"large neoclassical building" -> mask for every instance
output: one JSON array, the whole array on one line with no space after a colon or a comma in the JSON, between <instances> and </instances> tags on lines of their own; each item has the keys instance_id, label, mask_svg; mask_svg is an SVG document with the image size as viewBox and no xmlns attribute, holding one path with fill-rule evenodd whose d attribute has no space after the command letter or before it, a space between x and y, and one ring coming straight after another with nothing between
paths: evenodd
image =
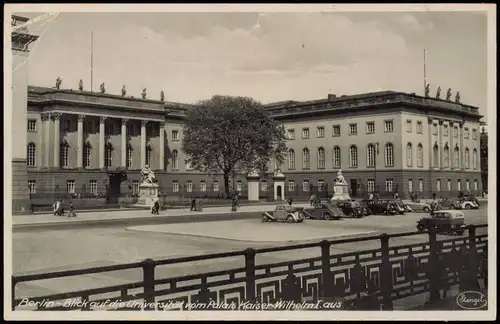
<instances>
[{"instance_id":1,"label":"large neoclassical building","mask_svg":"<svg viewBox=\"0 0 500 324\"><path fill-rule=\"evenodd\" d=\"M303 102L289 101L270 104L266 106L275 118L284 124L288 135L288 154L285 164L279 167L285 176L285 196L308 195L312 190L330 192L338 170L342 169L354 197L373 190L387 195L395 191L404 197L416 192L420 196L451 196L462 190L478 192L482 189L480 169L480 116L477 108L462 103L448 95L446 99L388 91L346 96L328 95L325 99ZM31 193L102 193L107 190L117 195L134 193L138 187L141 170L146 164L154 170L162 191L170 195L215 195L224 191L222 176L203 174L191 169L181 148L182 128L185 112L191 105L107 93L28 86L27 152L28 184ZM269 165L269 176L262 176L260 187L261 195L266 196L272 186L272 174L276 165ZM246 177L240 174L231 186L246 194Z\"/></svg>"}]
</instances>

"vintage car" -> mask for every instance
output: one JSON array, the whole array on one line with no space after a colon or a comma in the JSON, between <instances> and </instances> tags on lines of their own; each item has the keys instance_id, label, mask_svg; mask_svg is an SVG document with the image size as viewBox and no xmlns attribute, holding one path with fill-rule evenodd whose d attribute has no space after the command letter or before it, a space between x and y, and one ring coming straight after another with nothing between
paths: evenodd
<instances>
[{"instance_id":1,"label":"vintage car","mask_svg":"<svg viewBox=\"0 0 500 324\"><path fill-rule=\"evenodd\" d=\"M365 211L364 209L359 202L352 200L348 200L350 201L341 201L337 202L337 206L347 217L354 218L361 218L365 215Z\"/></svg>"},{"instance_id":2,"label":"vintage car","mask_svg":"<svg viewBox=\"0 0 500 324\"><path fill-rule=\"evenodd\" d=\"M464 219L464 215L461 211L453 210L440 210L432 212L432 215L427 216L420 219L417 223L417 230L422 231L433 229L446 232L451 234L456 232L459 236L463 234L465 229Z\"/></svg>"},{"instance_id":3,"label":"vintage car","mask_svg":"<svg viewBox=\"0 0 500 324\"><path fill-rule=\"evenodd\" d=\"M389 200L364 200L364 201L373 215L394 215L399 214L399 209L396 209L396 207L393 203L392 205Z\"/></svg>"},{"instance_id":4,"label":"vintage car","mask_svg":"<svg viewBox=\"0 0 500 324\"><path fill-rule=\"evenodd\" d=\"M262 222L279 222L296 223L300 223L304 221L305 217L304 212L304 208L300 207L287 206L283 204L276 206L275 211L263 212L262 215Z\"/></svg>"},{"instance_id":5,"label":"vintage car","mask_svg":"<svg viewBox=\"0 0 500 324\"><path fill-rule=\"evenodd\" d=\"M463 200L468 201L474 202L476 205L480 206L480 204L477 198L473 195L471 194L473 193L465 193L462 198Z\"/></svg>"},{"instance_id":6,"label":"vintage car","mask_svg":"<svg viewBox=\"0 0 500 324\"><path fill-rule=\"evenodd\" d=\"M421 202L410 202L406 204L405 203L405 208L407 208L407 211L412 212L423 212L427 213L431 211L431 206L429 203Z\"/></svg>"},{"instance_id":7,"label":"vintage car","mask_svg":"<svg viewBox=\"0 0 500 324\"><path fill-rule=\"evenodd\" d=\"M475 202L471 201L464 200L458 199L444 199L439 202L441 208L446 209L477 209L480 207Z\"/></svg>"},{"instance_id":8,"label":"vintage car","mask_svg":"<svg viewBox=\"0 0 500 324\"><path fill-rule=\"evenodd\" d=\"M345 216L341 209L334 205L327 203L323 203L319 204L315 204L313 208L305 208L304 213L306 218L319 220L337 220Z\"/></svg>"},{"instance_id":9,"label":"vintage car","mask_svg":"<svg viewBox=\"0 0 500 324\"><path fill-rule=\"evenodd\" d=\"M371 210L366 202L366 201L362 200L364 201L360 201L359 203L361 206L363 210L364 214L364 216L368 216L373 214Z\"/></svg>"}]
</instances>

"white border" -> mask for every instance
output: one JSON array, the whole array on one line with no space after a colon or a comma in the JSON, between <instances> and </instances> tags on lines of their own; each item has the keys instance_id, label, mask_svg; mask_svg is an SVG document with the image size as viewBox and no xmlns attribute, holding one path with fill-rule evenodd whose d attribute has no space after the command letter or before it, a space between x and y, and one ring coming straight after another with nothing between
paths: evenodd
<instances>
[{"instance_id":1,"label":"white border","mask_svg":"<svg viewBox=\"0 0 500 324\"><path fill-rule=\"evenodd\" d=\"M487 55L488 77L487 100L489 145L489 175L488 232L490 240L489 249L489 285L488 290L489 310L484 312L472 311L420 311L367 312L355 311L313 312L309 311L253 312L222 311L166 312L71 312L71 320L94 319L111 320L115 319L136 320L161 319L166 320L269 320L273 319L300 320L469 320L494 320L496 312L496 246L490 239L496 237L496 167L496 13L496 4L340 4L168 4L112 4L6 4L4 16L4 71L10 71L12 67L12 57L10 41L10 15L16 12L186 12L304 12L379 11L478 11L488 13L488 48ZM4 217L4 318L8 320L69 320L68 312L12 312L10 302L11 297L10 280L12 272L12 217ZM12 73L4 73L4 147L6 168L4 172L4 215L11 215L12 193L11 159L12 149L11 131L12 123L11 105L12 99L11 85Z\"/></svg>"}]
</instances>

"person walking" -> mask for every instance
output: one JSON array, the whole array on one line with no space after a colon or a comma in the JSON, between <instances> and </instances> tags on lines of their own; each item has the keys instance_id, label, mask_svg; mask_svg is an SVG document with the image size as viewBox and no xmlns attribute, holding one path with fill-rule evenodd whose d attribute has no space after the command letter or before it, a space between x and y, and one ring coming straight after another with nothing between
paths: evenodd
<instances>
[{"instance_id":1,"label":"person walking","mask_svg":"<svg viewBox=\"0 0 500 324\"><path fill-rule=\"evenodd\" d=\"M70 201L69 204L69 210L68 217L76 217L76 215L74 211L74 206L72 201Z\"/></svg>"},{"instance_id":2,"label":"person walking","mask_svg":"<svg viewBox=\"0 0 500 324\"><path fill-rule=\"evenodd\" d=\"M191 207L190 211L196 211L196 200L193 196L191 202Z\"/></svg>"}]
</instances>

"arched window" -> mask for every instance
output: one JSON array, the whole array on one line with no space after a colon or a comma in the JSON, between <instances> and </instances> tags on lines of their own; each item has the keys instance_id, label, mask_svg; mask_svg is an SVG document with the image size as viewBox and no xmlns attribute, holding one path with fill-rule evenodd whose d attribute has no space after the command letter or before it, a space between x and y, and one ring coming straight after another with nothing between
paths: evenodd
<instances>
[{"instance_id":1,"label":"arched window","mask_svg":"<svg viewBox=\"0 0 500 324\"><path fill-rule=\"evenodd\" d=\"M288 166L289 170L294 170L295 168L295 153L293 149L290 149L288 152Z\"/></svg>"},{"instance_id":2,"label":"arched window","mask_svg":"<svg viewBox=\"0 0 500 324\"><path fill-rule=\"evenodd\" d=\"M172 160L171 165L172 163L172 169L174 170L178 170L178 152L179 151L176 150L172 151L172 155L171 160Z\"/></svg>"},{"instance_id":3,"label":"arched window","mask_svg":"<svg viewBox=\"0 0 500 324\"><path fill-rule=\"evenodd\" d=\"M424 153L423 149L423 145L419 143L417 147L417 167L423 167L423 157Z\"/></svg>"},{"instance_id":4,"label":"arched window","mask_svg":"<svg viewBox=\"0 0 500 324\"><path fill-rule=\"evenodd\" d=\"M30 167L35 167L36 165L36 147L34 143L29 143L27 147L27 166Z\"/></svg>"},{"instance_id":5,"label":"arched window","mask_svg":"<svg viewBox=\"0 0 500 324\"><path fill-rule=\"evenodd\" d=\"M133 148L131 144L129 143L127 146L127 168L130 169L132 168L133 162L132 164L133 152Z\"/></svg>"},{"instance_id":6,"label":"arched window","mask_svg":"<svg viewBox=\"0 0 500 324\"><path fill-rule=\"evenodd\" d=\"M146 165L148 165L151 169L152 163L152 155L153 149L150 144L149 146L148 144L146 151Z\"/></svg>"},{"instance_id":7,"label":"arched window","mask_svg":"<svg viewBox=\"0 0 500 324\"><path fill-rule=\"evenodd\" d=\"M67 142L66 141L62 141L60 145L60 167L64 168L69 166L69 146Z\"/></svg>"},{"instance_id":8,"label":"arched window","mask_svg":"<svg viewBox=\"0 0 500 324\"><path fill-rule=\"evenodd\" d=\"M433 148L433 166L434 168L438 168L439 166L439 148L437 144L435 144Z\"/></svg>"},{"instance_id":9,"label":"arched window","mask_svg":"<svg viewBox=\"0 0 500 324\"><path fill-rule=\"evenodd\" d=\"M385 146L385 162L386 166L394 166L394 147L392 143L387 143Z\"/></svg>"},{"instance_id":10,"label":"arched window","mask_svg":"<svg viewBox=\"0 0 500 324\"><path fill-rule=\"evenodd\" d=\"M107 143L107 144L105 148L105 167L112 167L112 161L113 147L111 143Z\"/></svg>"},{"instance_id":11,"label":"arched window","mask_svg":"<svg viewBox=\"0 0 500 324\"><path fill-rule=\"evenodd\" d=\"M375 167L375 147L373 144L369 144L367 147L367 167Z\"/></svg>"},{"instance_id":12,"label":"arched window","mask_svg":"<svg viewBox=\"0 0 500 324\"><path fill-rule=\"evenodd\" d=\"M349 166L352 167L356 167L358 166L358 162L357 147L354 145L352 145L349 149Z\"/></svg>"},{"instance_id":13,"label":"arched window","mask_svg":"<svg viewBox=\"0 0 500 324\"><path fill-rule=\"evenodd\" d=\"M325 169L325 152L324 148L320 147L319 149L318 147L318 169Z\"/></svg>"},{"instance_id":14,"label":"arched window","mask_svg":"<svg viewBox=\"0 0 500 324\"><path fill-rule=\"evenodd\" d=\"M408 142L406 152L407 161L407 165L408 167L412 167L413 161L413 155L412 144Z\"/></svg>"},{"instance_id":15,"label":"arched window","mask_svg":"<svg viewBox=\"0 0 500 324\"><path fill-rule=\"evenodd\" d=\"M453 163L454 168L459 168L460 166L460 152L458 147L455 147L454 152L454 165Z\"/></svg>"},{"instance_id":16,"label":"arched window","mask_svg":"<svg viewBox=\"0 0 500 324\"><path fill-rule=\"evenodd\" d=\"M336 169L341 168L341 151L340 147L336 146L335 146L333 150L333 168Z\"/></svg>"},{"instance_id":17,"label":"arched window","mask_svg":"<svg viewBox=\"0 0 500 324\"><path fill-rule=\"evenodd\" d=\"M478 157L477 150L475 149L473 149L473 154L472 158L473 168L474 170L478 169Z\"/></svg>"},{"instance_id":18,"label":"arched window","mask_svg":"<svg viewBox=\"0 0 500 324\"><path fill-rule=\"evenodd\" d=\"M449 158L450 160L449 152L449 148L447 144L446 144L443 151L443 167L445 168L449 168Z\"/></svg>"},{"instance_id":19,"label":"arched window","mask_svg":"<svg viewBox=\"0 0 500 324\"><path fill-rule=\"evenodd\" d=\"M306 148L304 148L303 151L303 169L309 169L310 167L310 154L308 149Z\"/></svg>"},{"instance_id":20,"label":"arched window","mask_svg":"<svg viewBox=\"0 0 500 324\"><path fill-rule=\"evenodd\" d=\"M464 163L465 165L464 164L465 169L470 169L470 152L468 148L465 148L465 159Z\"/></svg>"},{"instance_id":21,"label":"arched window","mask_svg":"<svg viewBox=\"0 0 500 324\"><path fill-rule=\"evenodd\" d=\"M90 143L88 142L87 141L84 145L83 158L83 164L84 168L90 168L91 166L91 158L92 148Z\"/></svg>"}]
</instances>

